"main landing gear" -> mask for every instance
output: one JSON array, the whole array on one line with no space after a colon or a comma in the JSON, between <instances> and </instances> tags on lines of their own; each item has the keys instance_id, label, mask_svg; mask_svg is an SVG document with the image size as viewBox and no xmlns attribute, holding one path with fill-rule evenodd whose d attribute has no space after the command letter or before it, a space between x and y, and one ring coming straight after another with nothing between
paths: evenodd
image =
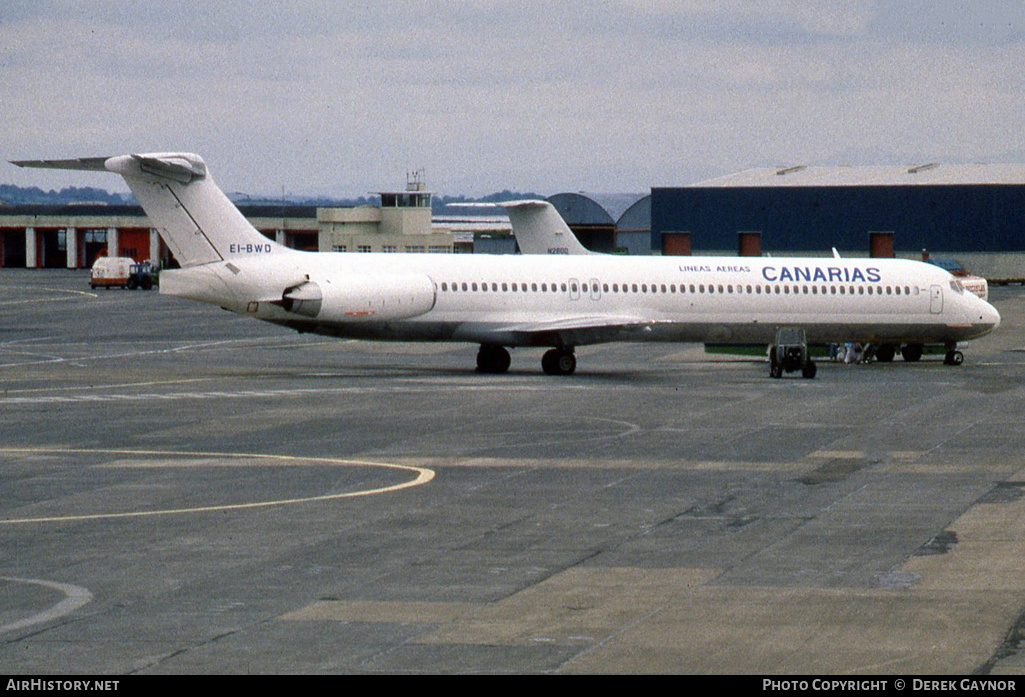
<instances>
[{"instance_id":1,"label":"main landing gear","mask_svg":"<svg viewBox=\"0 0 1025 697\"><path fill-rule=\"evenodd\" d=\"M511 362L511 358L508 350L501 346L485 344L481 346L477 356L477 371L482 373L491 374L501 374L507 372Z\"/></svg>"},{"instance_id":2,"label":"main landing gear","mask_svg":"<svg viewBox=\"0 0 1025 697\"><path fill-rule=\"evenodd\" d=\"M478 372L488 374L502 374L507 372L510 366L511 360L509 352L506 348L496 345L482 344L476 358ZM555 348L547 351L542 358L542 368L545 374L552 375L570 375L574 373L576 366L576 359L572 348Z\"/></svg>"},{"instance_id":3,"label":"main landing gear","mask_svg":"<svg viewBox=\"0 0 1025 697\"><path fill-rule=\"evenodd\" d=\"M570 375L575 371L576 365L576 360L572 349L556 349L549 350L545 353L542 359L542 368L546 375Z\"/></svg>"},{"instance_id":4,"label":"main landing gear","mask_svg":"<svg viewBox=\"0 0 1025 697\"><path fill-rule=\"evenodd\" d=\"M901 349L901 354L903 359L908 362L916 362L920 360L924 352L924 348L922 344L917 344L914 343L910 344L905 344Z\"/></svg>"}]
</instances>

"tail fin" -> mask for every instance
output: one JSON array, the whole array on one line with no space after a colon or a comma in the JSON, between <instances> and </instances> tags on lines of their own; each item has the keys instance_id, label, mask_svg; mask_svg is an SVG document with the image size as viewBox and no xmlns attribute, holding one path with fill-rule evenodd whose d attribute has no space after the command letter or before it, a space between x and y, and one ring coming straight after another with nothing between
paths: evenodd
<instances>
[{"instance_id":1,"label":"tail fin","mask_svg":"<svg viewBox=\"0 0 1025 697\"><path fill-rule=\"evenodd\" d=\"M116 172L123 177L152 223L183 268L243 257L289 251L264 236L252 226L210 177L205 162L198 155L187 153L158 153L72 160L14 161L17 166Z\"/></svg>"},{"instance_id":2,"label":"tail fin","mask_svg":"<svg viewBox=\"0 0 1025 697\"><path fill-rule=\"evenodd\" d=\"M521 253L531 255L555 254L572 255L596 254L582 245L551 203L543 200L519 200L493 203L470 203L448 204L454 207L479 208L487 208L500 207L506 210L512 225L512 229Z\"/></svg>"},{"instance_id":3,"label":"tail fin","mask_svg":"<svg viewBox=\"0 0 1025 697\"><path fill-rule=\"evenodd\" d=\"M509 216L514 234L523 254L560 254L577 255L594 254L582 245L551 203L539 200L527 200L500 203Z\"/></svg>"}]
</instances>

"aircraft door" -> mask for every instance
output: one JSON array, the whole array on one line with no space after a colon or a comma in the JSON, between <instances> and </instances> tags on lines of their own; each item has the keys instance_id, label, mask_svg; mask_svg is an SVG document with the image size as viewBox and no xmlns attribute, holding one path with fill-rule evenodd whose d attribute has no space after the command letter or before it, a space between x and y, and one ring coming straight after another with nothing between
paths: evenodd
<instances>
[{"instance_id":1,"label":"aircraft door","mask_svg":"<svg viewBox=\"0 0 1025 697\"><path fill-rule=\"evenodd\" d=\"M930 292L930 312L933 314L940 314L943 310L943 293L941 285L932 285Z\"/></svg>"}]
</instances>

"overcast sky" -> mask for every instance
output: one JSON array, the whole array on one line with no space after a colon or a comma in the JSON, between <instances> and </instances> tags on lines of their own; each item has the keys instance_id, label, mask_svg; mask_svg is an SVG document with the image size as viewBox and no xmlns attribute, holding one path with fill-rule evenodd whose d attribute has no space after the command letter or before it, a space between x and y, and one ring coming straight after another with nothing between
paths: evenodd
<instances>
[{"instance_id":1,"label":"overcast sky","mask_svg":"<svg viewBox=\"0 0 1025 697\"><path fill-rule=\"evenodd\" d=\"M681 185L758 166L952 162L1025 162L1025 2L733 0L574 1L482 0L355 2L216 1L150 2L0 0L0 154L1 160L89 156L177 150L200 153L226 191L354 196L404 185L407 170L426 168L429 188L440 193L479 195L506 189L550 194L564 191L645 192L654 186ZM115 176L23 171L3 163L0 183L43 186L90 185L125 191Z\"/></svg>"}]
</instances>

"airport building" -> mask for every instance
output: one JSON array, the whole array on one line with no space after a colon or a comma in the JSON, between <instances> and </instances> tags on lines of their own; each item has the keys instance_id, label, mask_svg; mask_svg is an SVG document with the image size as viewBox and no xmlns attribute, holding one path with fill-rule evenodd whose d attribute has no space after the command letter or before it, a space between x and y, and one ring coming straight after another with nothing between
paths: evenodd
<instances>
[{"instance_id":1,"label":"airport building","mask_svg":"<svg viewBox=\"0 0 1025 697\"><path fill-rule=\"evenodd\" d=\"M408 176L406 190L393 192L379 192L380 206L361 206L350 208L319 208L317 214L319 237L319 251L405 253L451 253L455 252L453 231L432 224L432 195L426 188L422 173L416 172Z\"/></svg>"},{"instance_id":2,"label":"airport building","mask_svg":"<svg viewBox=\"0 0 1025 697\"><path fill-rule=\"evenodd\" d=\"M380 193L381 207L324 208L278 204L237 205L254 227L270 239L293 249L319 251L451 253L457 251L453 226L433 226L431 218L431 195L420 180L411 180L404 191ZM175 265L171 255L140 206L70 205L66 206L0 206L0 267L39 268L89 268L99 256L126 256L139 261L150 260L166 267Z\"/></svg>"},{"instance_id":3,"label":"airport building","mask_svg":"<svg viewBox=\"0 0 1025 697\"><path fill-rule=\"evenodd\" d=\"M99 256L125 256L140 261L159 261L164 266L173 265L171 255L141 208L136 206L77 205L60 206L0 206L0 268L89 268ZM254 226L269 238L296 249L317 249L319 233L317 207L239 205L240 210Z\"/></svg>"},{"instance_id":4,"label":"airport building","mask_svg":"<svg viewBox=\"0 0 1025 697\"><path fill-rule=\"evenodd\" d=\"M830 256L834 247L843 255L918 258L925 254L953 259L967 269L996 282L1025 280L1025 165L926 165L914 167L804 167L755 169L684 187L651 190L651 249L666 255L713 254Z\"/></svg>"},{"instance_id":5,"label":"airport building","mask_svg":"<svg viewBox=\"0 0 1025 697\"><path fill-rule=\"evenodd\" d=\"M949 258L992 281L1025 281L1025 165L928 165L913 167L803 167L755 169L687 186L652 189L650 194L559 193L548 198L587 248L605 253L685 255L694 254L827 256L834 248L844 255ZM515 253L516 243L505 215L431 217L431 196L418 173L411 175L404 190L380 192L381 205L339 208L269 204L239 204L240 211L267 237L295 249L344 252ZM172 264L171 256L139 206L74 205L70 206L0 206L0 267L89 268L99 255L123 256Z\"/></svg>"}]
</instances>

